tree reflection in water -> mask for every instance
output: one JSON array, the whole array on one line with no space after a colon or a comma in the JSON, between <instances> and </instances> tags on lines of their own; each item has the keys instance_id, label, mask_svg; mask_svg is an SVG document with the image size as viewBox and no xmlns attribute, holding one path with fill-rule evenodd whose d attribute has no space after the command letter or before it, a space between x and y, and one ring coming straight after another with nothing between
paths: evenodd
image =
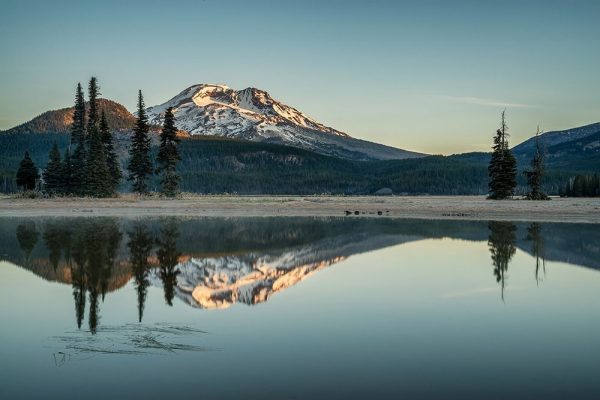
<instances>
[{"instance_id":1,"label":"tree reflection in water","mask_svg":"<svg viewBox=\"0 0 600 400\"><path fill-rule=\"evenodd\" d=\"M504 292L506 285L508 266L510 261L516 252L516 235L517 227L511 222L489 221L488 225L489 233L488 242L488 246L491 254L492 262L494 269L493 271L497 281L501 286L501 297L504 301Z\"/></svg>"},{"instance_id":2,"label":"tree reflection in water","mask_svg":"<svg viewBox=\"0 0 600 400\"><path fill-rule=\"evenodd\" d=\"M170 218L165 221L160 231L160 236L156 242L158 246L157 255L160 270L159 274L163 287L165 300L168 305L172 307L172 303L175 293L175 289L177 282L177 276L180 272L176 268L179 262L179 258L181 254L177 250L177 241L179 236L179 232L176 219Z\"/></svg>"},{"instance_id":3,"label":"tree reflection in water","mask_svg":"<svg viewBox=\"0 0 600 400\"><path fill-rule=\"evenodd\" d=\"M138 321L142 322L148 287L150 284L148 277L150 265L148 259L151 253L153 241L149 230L145 224L141 223L136 223L131 231L128 232L129 240L128 245L130 253L130 262L134 278L135 285L137 293L138 311Z\"/></svg>"},{"instance_id":4,"label":"tree reflection in water","mask_svg":"<svg viewBox=\"0 0 600 400\"><path fill-rule=\"evenodd\" d=\"M91 219L89 220L81 220L76 223L69 223L65 221L51 222L46 224L43 236L44 242L49 252L49 260L55 272L63 255L66 263L69 267L75 305L77 325L80 329L84 318L86 303L86 295L89 295L89 312L88 323L90 332L95 333L99 322L99 301L104 298L111 276L122 236L116 223L113 219Z\"/></svg>"},{"instance_id":5,"label":"tree reflection in water","mask_svg":"<svg viewBox=\"0 0 600 400\"><path fill-rule=\"evenodd\" d=\"M526 240L531 241L531 250L532 254L535 258L535 278L538 285L540 281L539 275L541 269L545 277L546 270L545 261L545 248L544 239L542 235L542 228L541 224L537 223L531 223L527 229L527 233Z\"/></svg>"},{"instance_id":6,"label":"tree reflection in water","mask_svg":"<svg viewBox=\"0 0 600 400\"><path fill-rule=\"evenodd\" d=\"M71 285L77 326L81 328L87 312L89 331L95 334L99 329L102 303L108 293L131 283L136 292L138 321L142 322L150 284L162 286L165 304L172 307L175 297L198 308L225 308L237 303L251 305L267 301L274 294L285 290L319 271L355 254L429 238L449 238L478 241L487 241L492 260L494 277L500 285L503 300L508 279L508 266L515 254L517 246L534 257L536 282L543 280L546 258L599 269L597 230L589 225L462 221L428 221L381 219L313 218L203 218L193 219L172 217L143 219L85 218L44 219L40 222L29 219L8 219L0 228L0 253L9 261L22 266L45 279Z\"/></svg>"},{"instance_id":7,"label":"tree reflection in water","mask_svg":"<svg viewBox=\"0 0 600 400\"><path fill-rule=\"evenodd\" d=\"M30 256L33 249L38 242L39 234L36 229L35 222L31 221L18 225L16 232L16 236L21 250L25 256L25 259L28 261Z\"/></svg>"}]
</instances>

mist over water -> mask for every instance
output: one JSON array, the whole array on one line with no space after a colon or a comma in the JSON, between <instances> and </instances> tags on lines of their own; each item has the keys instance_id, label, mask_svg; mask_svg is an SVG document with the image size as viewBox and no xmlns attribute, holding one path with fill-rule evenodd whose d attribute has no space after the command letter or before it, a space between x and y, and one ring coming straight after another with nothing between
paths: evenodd
<instances>
[{"instance_id":1,"label":"mist over water","mask_svg":"<svg viewBox=\"0 0 600 400\"><path fill-rule=\"evenodd\" d=\"M0 223L0 354L2 358L1 398L80 398L83 390L88 398L125 397L164 398L200 394L207 398L397 398L403 396L426 398L504 398L509 397L596 398L600 392L594 373L600 365L600 322L596 316L600 301L600 226L591 224L563 224L460 221L427 221L380 218L3 218Z\"/></svg>"}]
</instances>

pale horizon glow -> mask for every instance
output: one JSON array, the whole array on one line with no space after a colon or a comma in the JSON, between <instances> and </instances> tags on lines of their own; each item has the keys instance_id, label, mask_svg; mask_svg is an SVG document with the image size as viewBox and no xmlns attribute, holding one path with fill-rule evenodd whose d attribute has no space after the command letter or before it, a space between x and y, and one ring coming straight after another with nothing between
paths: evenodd
<instances>
[{"instance_id":1,"label":"pale horizon glow","mask_svg":"<svg viewBox=\"0 0 600 400\"><path fill-rule=\"evenodd\" d=\"M580 0L572 2L531 0L496 3L471 0L406 2L400 1L269 1L217 0L165 2L147 0L126 2L28 1L4 0L0 17L0 130L19 125L46 111L72 106L76 82L86 83L91 75L98 77L103 96L134 110L138 88L143 90L147 106L159 105L195 83L221 83L238 90L251 86L266 90L276 99L320 122L357 138L430 154L448 154L472 151L489 151L501 110L506 109L512 146L534 135L537 126L546 131L567 129L600 121L600 54L598 50L600 1Z\"/></svg>"}]
</instances>

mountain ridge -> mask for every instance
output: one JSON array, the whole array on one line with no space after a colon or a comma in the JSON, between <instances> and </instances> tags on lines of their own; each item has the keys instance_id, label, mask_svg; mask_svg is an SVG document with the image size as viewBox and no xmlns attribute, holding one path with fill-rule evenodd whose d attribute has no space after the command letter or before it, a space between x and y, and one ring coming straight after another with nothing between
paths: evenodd
<instances>
[{"instance_id":1,"label":"mountain ridge","mask_svg":"<svg viewBox=\"0 0 600 400\"><path fill-rule=\"evenodd\" d=\"M59 109L46 111L28 121L6 130L0 131L0 133L5 134L36 133L69 133L73 118L73 113L74 107L67 107ZM135 124L135 117L122 105L115 101L99 97L98 101L99 109L105 111L108 124L111 130L118 130L131 129ZM89 108L88 101L85 108Z\"/></svg>"},{"instance_id":2,"label":"mountain ridge","mask_svg":"<svg viewBox=\"0 0 600 400\"><path fill-rule=\"evenodd\" d=\"M563 130L550 131L540 134L539 139L544 147L548 148L565 143L583 139L600 132L600 122L599 122L589 124ZM534 153L536 136L534 136L520 143L512 148L516 155L519 155L523 153Z\"/></svg>"}]
</instances>

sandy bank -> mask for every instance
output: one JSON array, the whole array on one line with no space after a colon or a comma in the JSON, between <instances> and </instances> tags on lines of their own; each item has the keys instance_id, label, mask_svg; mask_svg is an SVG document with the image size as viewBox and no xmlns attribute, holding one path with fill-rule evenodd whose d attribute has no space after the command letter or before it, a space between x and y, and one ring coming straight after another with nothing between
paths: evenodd
<instances>
[{"instance_id":1,"label":"sandy bank","mask_svg":"<svg viewBox=\"0 0 600 400\"><path fill-rule=\"evenodd\" d=\"M498 201L490 201L478 196L369 197L303 196L195 196L177 200L149 199L139 199L132 196L114 199L16 199L6 198L0 199L0 217L13 216L126 216L130 217L170 215L185 216L345 216L350 211L352 217L370 216L375 217L392 217L434 219L537 221L600 223L600 199L555 198L550 201L537 202L520 200Z\"/></svg>"}]
</instances>

